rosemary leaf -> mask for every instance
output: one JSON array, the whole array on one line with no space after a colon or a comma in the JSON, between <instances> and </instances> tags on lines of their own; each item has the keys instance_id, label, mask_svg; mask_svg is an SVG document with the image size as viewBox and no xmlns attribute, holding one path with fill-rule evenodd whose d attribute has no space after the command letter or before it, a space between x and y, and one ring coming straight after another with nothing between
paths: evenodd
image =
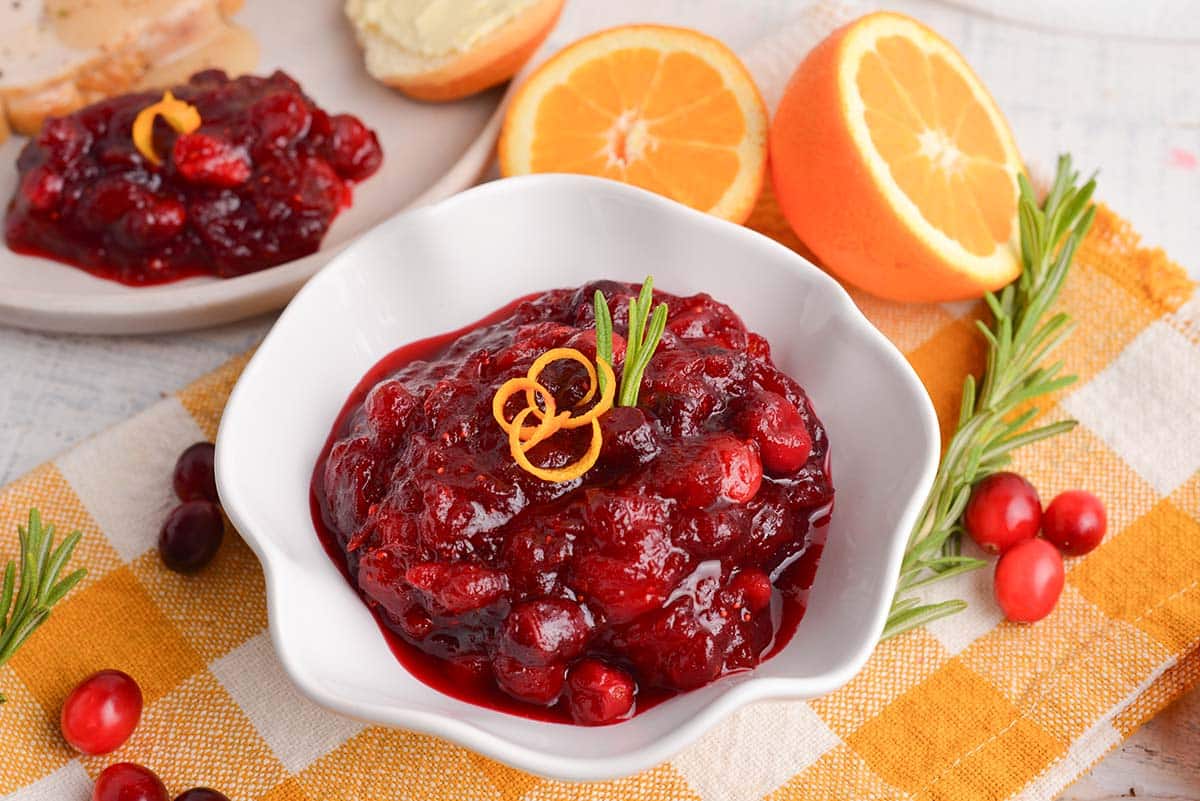
<instances>
[{"instance_id":1,"label":"rosemary leaf","mask_svg":"<svg viewBox=\"0 0 1200 801\"><path fill-rule=\"evenodd\" d=\"M613 363L613 331L611 314L604 295L600 290L596 290L594 296L594 304L596 331L596 342L597 358L602 359L611 367ZM604 372L598 372L598 387L601 394L605 391L606 378Z\"/></svg>"},{"instance_id":2,"label":"rosemary leaf","mask_svg":"<svg viewBox=\"0 0 1200 801\"><path fill-rule=\"evenodd\" d=\"M961 612L967 608L967 602L958 599L945 601L940 603L906 608L899 613L893 612L889 616L881 638L885 640L914 628L918 628L936 620Z\"/></svg>"},{"instance_id":3,"label":"rosemary leaf","mask_svg":"<svg viewBox=\"0 0 1200 801\"><path fill-rule=\"evenodd\" d=\"M960 598L926 604L905 593L988 564L982 560L959 556L962 517L972 486L1009 463L1012 450L1069 431L1077 422L1067 419L1025 431L1038 412L1036 408L1017 409L1072 384L1077 377L1061 374L1063 363L1041 364L1069 334L1073 323L1061 312L1046 318L1065 281L1076 250L1094 220L1094 177L1081 184L1068 155L1060 156L1053 185L1040 205L1025 175L1019 175L1018 223L1023 271L1018 279L997 294L989 293L984 298L993 318L991 324L976 322L988 346L984 375L980 381L966 377L956 432L947 447L927 499L914 526L901 567L901 577L883 635L885 639L967 608Z\"/></svg>"},{"instance_id":4,"label":"rosemary leaf","mask_svg":"<svg viewBox=\"0 0 1200 801\"><path fill-rule=\"evenodd\" d=\"M668 313L667 304L661 304L655 309L645 332L645 338L638 350L637 357L632 365L627 358L625 364L621 392L621 406L636 406L643 376L665 330Z\"/></svg>"},{"instance_id":5,"label":"rosemary leaf","mask_svg":"<svg viewBox=\"0 0 1200 801\"><path fill-rule=\"evenodd\" d=\"M0 666L6 663L34 631L49 617L51 608L76 586L87 572L82 568L59 580L60 573L70 559L81 537L80 532L74 532L53 548L54 526L43 526L39 511L31 509L27 526L18 526L19 557L6 565L0 590ZM4 703L4 696L0 692L0 703Z\"/></svg>"},{"instance_id":6,"label":"rosemary leaf","mask_svg":"<svg viewBox=\"0 0 1200 801\"><path fill-rule=\"evenodd\" d=\"M651 312L653 300L653 279L649 275L644 281L637 297L629 300L628 321L628 331L622 375L616 392L616 405L636 406L644 373L654 355L665 329L668 313L667 304L661 304ZM611 313L606 299L598 289L594 295L597 347L597 357L606 359L612 366L613 330ZM605 389L601 377L600 390Z\"/></svg>"},{"instance_id":7,"label":"rosemary leaf","mask_svg":"<svg viewBox=\"0 0 1200 801\"><path fill-rule=\"evenodd\" d=\"M15 564L11 562L5 567L2 592L0 590L0 635L5 631L9 610L12 604L15 578Z\"/></svg>"}]
</instances>

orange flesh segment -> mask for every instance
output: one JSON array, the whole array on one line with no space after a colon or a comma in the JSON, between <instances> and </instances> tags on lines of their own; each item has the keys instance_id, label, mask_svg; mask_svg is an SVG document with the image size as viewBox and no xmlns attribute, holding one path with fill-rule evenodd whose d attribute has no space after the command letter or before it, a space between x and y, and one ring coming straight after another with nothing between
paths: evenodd
<instances>
[{"instance_id":1,"label":"orange flesh segment","mask_svg":"<svg viewBox=\"0 0 1200 801\"><path fill-rule=\"evenodd\" d=\"M1012 237L1015 191L1006 164L1006 151L994 123L958 70L939 54L928 54L906 37L895 35L881 37L859 62L855 82L865 108L865 121L873 145L889 167L893 180L928 222L973 255L986 257Z\"/></svg>"},{"instance_id":2,"label":"orange flesh segment","mask_svg":"<svg viewBox=\"0 0 1200 801\"><path fill-rule=\"evenodd\" d=\"M652 26L629 26L594 35L565 49L574 58L554 58L528 79L526 91L518 90L505 124L521 131L510 139L521 143L506 151L507 133L501 138L501 168L505 175L527 172L567 172L589 174L623 181L672 198L700 210L739 220L748 214L759 189L765 162L765 110L750 79L734 55L721 45L696 32ZM579 48L588 52L584 57L572 51Z\"/></svg>"},{"instance_id":3,"label":"orange flesh segment","mask_svg":"<svg viewBox=\"0 0 1200 801\"><path fill-rule=\"evenodd\" d=\"M614 83L617 87L623 108L639 108L643 106L650 90L658 76L663 56L658 52L648 48L630 48L613 52L605 61Z\"/></svg>"}]
</instances>

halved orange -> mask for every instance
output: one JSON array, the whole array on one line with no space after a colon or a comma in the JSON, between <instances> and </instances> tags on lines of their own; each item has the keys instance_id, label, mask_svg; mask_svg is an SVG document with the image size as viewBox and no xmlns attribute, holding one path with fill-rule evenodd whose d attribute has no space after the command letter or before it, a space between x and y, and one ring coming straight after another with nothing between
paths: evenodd
<instances>
[{"instance_id":1,"label":"halved orange","mask_svg":"<svg viewBox=\"0 0 1200 801\"><path fill-rule=\"evenodd\" d=\"M1012 281L1020 272L1017 202L1021 161L1007 123L984 86L954 47L924 25L903 15L883 12L868 15L838 30L811 51L791 79L771 127L770 142L773 183L782 211L800 238L832 273L876 295L904 301L940 301L979 297Z\"/></svg>"},{"instance_id":2,"label":"halved orange","mask_svg":"<svg viewBox=\"0 0 1200 801\"><path fill-rule=\"evenodd\" d=\"M758 196L765 171L767 118L764 104L748 72L733 52L715 39L690 29L651 25L633 25L606 30L577 41L548 60L517 90L506 115L499 144L500 169L503 176L540 172L573 172L607 177L663 194L697 209L740 222L748 216Z\"/></svg>"}]
</instances>

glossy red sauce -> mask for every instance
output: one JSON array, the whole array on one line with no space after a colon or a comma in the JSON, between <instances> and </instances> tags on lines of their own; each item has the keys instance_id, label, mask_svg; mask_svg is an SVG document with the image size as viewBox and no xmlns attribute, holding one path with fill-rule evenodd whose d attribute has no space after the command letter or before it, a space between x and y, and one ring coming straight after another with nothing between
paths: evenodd
<instances>
[{"instance_id":1,"label":"glossy red sauce","mask_svg":"<svg viewBox=\"0 0 1200 801\"><path fill-rule=\"evenodd\" d=\"M335 216L351 204L351 185L374 174L383 156L375 134L353 115L325 113L286 73L230 79L221 71L209 70L172 89L174 96L197 107L203 122L198 130L180 135L161 119L155 121L154 144L163 164L155 165L134 146L130 130L140 110L161 100L162 92L140 92L111 98L46 122L40 134L25 145L18 158L19 186L8 204L4 228L10 249L75 265L101 277L132 285L157 284L197 275L233 277L289 261L316 251Z\"/></svg>"},{"instance_id":2,"label":"glossy red sauce","mask_svg":"<svg viewBox=\"0 0 1200 801\"><path fill-rule=\"evenodd\" d=\"M577 347L594 358L591 292L599 286L609 298L617 334L625 334L628 284L603 283L521 299L467 328L400 347L374 366L349 396L317 461L310 492L314 522L326 551L370 607L395 656L421 681L462 700L535 719L604 724L629 717L677 693L752 668L787 644L804 613L834 503L825 433L799 385L772 366L766 341L748 332L728 308L703 295L685 298L655 293L671 307L668 329L644 381L637 409L615 409L601 418L606 443L599 462L583 479L549 485L517 468L489 408L495 389L550 347ZM584 447L579 440L560 436L530 454L545 467L572 461ZM542 374L563 408L582 392L582 372L567 368ZM634 689L635 705L625 710L622 682ZM745 456L755 473L748 486L740 470ZM617 346L615 361L619 377L623 348Z\"/></svg>"}]
</instances>

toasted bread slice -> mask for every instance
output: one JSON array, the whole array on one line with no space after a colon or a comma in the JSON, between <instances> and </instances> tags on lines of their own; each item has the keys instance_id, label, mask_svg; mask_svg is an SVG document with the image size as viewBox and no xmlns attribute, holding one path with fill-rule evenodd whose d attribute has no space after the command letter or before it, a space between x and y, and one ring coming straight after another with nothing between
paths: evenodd
<instances>
[{"instance_id":1,"label":"toasted bread slice","mask_svg":"<svg viewBox=\"0 0 1200 801\"><path fill-rule=\"evenodd\" d=\"M561 14L564 0L484 0L469 7L440 0L346 0L345 11L364 50L367 70L374 78L420 100L449 101L465 97L508 80L518 71L545 39Z\"/></svg>"},{"instance_id":2,"label":"toasted bread slice","mask_svg":"<svg viewBox=\"0 0 1200 801\"><path fill-rule=\"evenodd\" d=\"M35 134L46 117L66 114L102 98L141 88L148 77L163 73L163 65L195 59L197 52L206 50L211 66L225 66L220 53L209 46L231 36L230 14L239 8L243 0L24 0L0 6L0 108L6 123L19 133ZM245 70L246 47L221 49L240 62L229 66Z\"/></svg>"}]
</instances>

